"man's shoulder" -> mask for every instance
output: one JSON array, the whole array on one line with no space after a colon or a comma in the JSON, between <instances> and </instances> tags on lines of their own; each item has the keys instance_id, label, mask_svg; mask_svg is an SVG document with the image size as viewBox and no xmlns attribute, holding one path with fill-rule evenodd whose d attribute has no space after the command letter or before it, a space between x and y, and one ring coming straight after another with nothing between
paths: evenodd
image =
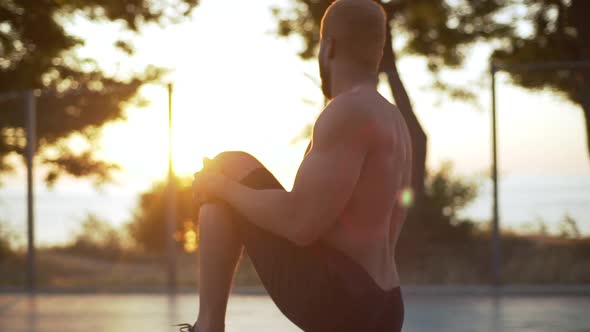
<instances>
[{"instance_id":1,"label":"man's shoulder","mask_svg":"<svg viewBox=\"0 0 590 332\"><path fill-rule=\"evenodd\" d=\"M314 138L322 138L330 140L333 139L361 142L367 141L367 133L374 129L378 120L374 115L374 113L367 110L366 99L364 100L357 95L353 94L343 94L333 99L327 106L318 119L314 127Z\"/></svg>"},{"instance_id":2,"label":"man's shoulder","mask_svg":"<svg viewBox=\"0 0 590 332\"><path fill-rule=\"evenodd\" d=\"M350 92L343 93L337 96L328 104L328 108L333 108L338 110L345 114L349 115L353 115L355 113L367 113L362 111L366 106L368 99L365 93L363 93L356 91L348 91Z\"/></svg>"},{"instance_id":3,"label":"man's shoulder","mask_svg":"<svg viewBox=\"0 0 590 332\"><path fill-rule=\"evenodd\" d=\"M328 106L330 108L334 108L339 110L343 116L352 117L356 119L372 120L383 121L383 114L399 113L397 106L393 104L383 97L377 91L368 89L362 89L354 90L338 95Z\"/></svg>"},{"instance_id":4,"label":"man's shoulder","mask_svg":"<svg viewBox=\"0 0 590 332\"><path fill-rule=\"evenodd\" d=\"M337 96L328 104L325 110L325 118L334 125L339 126L344 126L350 129L365 124L372 119L372 113L367 110L367 98L361 94L352 92L348 92Z\"/></svg>"}]
</instances>

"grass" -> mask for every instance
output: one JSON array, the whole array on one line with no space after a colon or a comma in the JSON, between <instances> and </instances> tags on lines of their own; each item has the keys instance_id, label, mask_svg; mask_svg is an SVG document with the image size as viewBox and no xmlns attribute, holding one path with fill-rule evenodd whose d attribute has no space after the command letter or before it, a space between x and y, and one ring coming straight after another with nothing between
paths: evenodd
<instances>
[{"instance_id":1,"label":"grass","mask_svg":"<svg viewBox=\"0 0 590 332\"><path fill-rule=\"evenodd\" d=\"M509 284L579 284L590 283L590 238L576 239L565 239L560 237L542 236L527 236L511 234L504 234L502 238L502 274L503 282ZM489 237L481 236L463 245L447 246L434 246L424 250L422 255L417 255L412 259L404 259L399 268L401 278L403 283L420 284L479 284L491 282L491 248Z\"/></svg>"}]
</instances>

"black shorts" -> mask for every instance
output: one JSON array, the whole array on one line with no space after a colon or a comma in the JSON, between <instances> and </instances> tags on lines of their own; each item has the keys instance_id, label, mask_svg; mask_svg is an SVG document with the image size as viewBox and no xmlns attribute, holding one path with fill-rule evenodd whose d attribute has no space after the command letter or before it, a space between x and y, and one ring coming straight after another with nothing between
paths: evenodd
<instances>
[{"instance_id":1,"label":"black shorts","mask_svg":"<svg viewBox=\"0 0 590 332\"><path fill-rule=\"evenodd\" d=\"M403 323L404 310L400 287L387 291L382 290L362 267L343 253L319 244L302 247L262 229L251 223L245 218L237 214L235 218L243 244L266 290L281 312L296 325L304 331L319 332L337 331L390 332L400 331ZM256 189L284 189L269 171L259 167L239 182L249 187Z\"/></svg>"}]
</instances>

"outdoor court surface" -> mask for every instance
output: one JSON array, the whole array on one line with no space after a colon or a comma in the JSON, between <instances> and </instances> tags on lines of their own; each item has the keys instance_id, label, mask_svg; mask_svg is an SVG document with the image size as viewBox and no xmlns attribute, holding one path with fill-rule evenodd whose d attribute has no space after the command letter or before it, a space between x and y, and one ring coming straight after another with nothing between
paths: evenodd
<instances>
[{"instance_id":1,"label":"outdoor court surface","mask_svg":"<svg viewBox=\"0 0 590 332\"><path fill-rule=\"evenodd\" d=\"M118 295L49 294L39 295L34 298L18 294L0 294L0 332L59 332L90 331L109 332L178 331L172 324L194 321L198 303L196 295L184 294L172 298L165 295ZM510 295L497 297L486 294L469 294L459 295L422 292L405 295L406 317L403 331L548 331L590 331L590 295ZM268 297L259 295L233 295L228 308L227 332L255 332L300 331L284 318Z\"/></svg>"}]
</instances>

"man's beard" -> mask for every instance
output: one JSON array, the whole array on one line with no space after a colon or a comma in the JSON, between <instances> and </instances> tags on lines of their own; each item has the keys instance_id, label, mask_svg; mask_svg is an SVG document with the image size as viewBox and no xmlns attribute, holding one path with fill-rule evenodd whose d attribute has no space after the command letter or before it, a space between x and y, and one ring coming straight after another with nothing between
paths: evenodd
<instances>
[{"instance_id":1,"label":"man's beard","mask_svg":"<svg viewBox=\"0 0 590 332\"><path fill-rule=\"evenodd\" d=\"M326 66L321 65L321 62L319 68L320 69L321 87L323 94L327 99L331 99L332 97L330 73Z\"/></svg>"}]
</instances>

